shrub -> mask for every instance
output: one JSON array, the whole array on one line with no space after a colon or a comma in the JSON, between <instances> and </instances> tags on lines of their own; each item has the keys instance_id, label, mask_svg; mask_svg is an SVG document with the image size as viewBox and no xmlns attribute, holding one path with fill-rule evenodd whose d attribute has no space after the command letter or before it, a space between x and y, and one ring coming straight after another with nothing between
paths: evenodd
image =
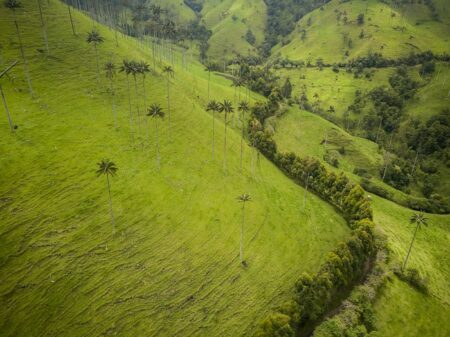
<instances>
[{"instance_id":1,"label":"shrub","mask_svg":"<svg viewBox=\"0 0 450 337\"><path fill-rule=\"evenodd\" d=\"M262 322L258 331L254 337L294 337L295 335L293 330L290 325L290 317L286 315L278 313L274 313L269 316Z\"/></svg>"},{"instance_id":2,"label":"shrub","mask_svg":"<svg viewBox=\"0 0 450 337\"><path fill-rule=\"evenodd\" d=\"M406 282L421 292L425 294L429 293L428 292L428 280L420 275L419 271L418 270L413 268L409 268L405 271L403 271L399 268L398 267L394 268L394 273L402 280Z\"/></svg>"},{"instance_id":3,"label":"shrub","mask_svg":"<svg viewBox=\"0 0 450 337\"><path fill-rule=\"evenodd\" d=\"M362 188L367 191L371 193L375 194L381 197L389 199L391 197L389 192L385 189L384 188L373 183L370 180L366 179L362 179L361 184Z\"/></svg>"}]
</instances>

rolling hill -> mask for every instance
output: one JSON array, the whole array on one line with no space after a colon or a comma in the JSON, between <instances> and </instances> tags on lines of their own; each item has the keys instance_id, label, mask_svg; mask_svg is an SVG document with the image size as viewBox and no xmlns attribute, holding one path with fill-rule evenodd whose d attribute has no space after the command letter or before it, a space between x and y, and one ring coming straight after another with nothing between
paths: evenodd
<instances>
[{"instance_id":1,"label":"rolling hill","mask_svg":"<svg viewBox=\"0 0 450 337\"><path fill-rule=\"evenodd\" d=\"M327 253L350 232L344 220L330 205L308 193L306 208L301 203L306 192L287 178L263 157L256 170L252 170L252 150L245 145L243 173L239 168L240 131L238 122L231 123L228 132L228 171L223 172L223 116L216 116L216 157L211 159L211 115L206 112L208 74L199 63L190 63L185 71L180 64L182 54L175 52L174 77L171 81L172 124L170 131L167 118L160 123L161 170L155 163L154 121L144 116L144 101L140 77L137 97L131 75L131 115L129 111L127 76L117 72L115 79L115 102L118 115L118 130L114 128L111 91L103 70L104 64L112 60L118 67L123 59L144 60L153 65L152 50L131 38L119 36L117 46L113 32L72 9L76 36L72 32L67 7L58 1L42 2L51 52L46 56L36 2L26 0L16 12L36 98L29 96L21 63L1 82L17 131L10 133L6 118L1 119L0 235L2 243L0 250L1 286L0 335L50 336L122 335L199 336L246 336L270 309L288 297L299 273L316 270ZM0 24L3 68L20 57L12 13L2 7ZM120 170L112 180L111 192L116 218L116 233L112 236L105 179L95 177L96 164L105 157L113 160ZM147 104L158 103L166 110L166 77L160 73L165 64L158 61L153 73L147 76ZM241 207L235 198L246 191L253 200L247 207L245 233L245 257L249 267L243 268L238 262ZM233 99L233 90L226 78L212 75L211 96L219 100ZM101 74L97 83L95 50L86 41L87 33L94 28L106 41L98 45ZM136 142L130 141L130 116Z\"/></svg>"}]
</instances>

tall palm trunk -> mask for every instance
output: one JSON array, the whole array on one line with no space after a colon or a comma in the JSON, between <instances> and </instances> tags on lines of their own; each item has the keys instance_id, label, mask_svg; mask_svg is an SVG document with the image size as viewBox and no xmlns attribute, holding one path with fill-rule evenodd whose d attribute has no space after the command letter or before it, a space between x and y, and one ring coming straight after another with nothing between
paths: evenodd
<instances>
[{"instance_id":1,"label":"tall palm trunk","mask_svg":"<svg viewBox=\"0 0 450 337\"><path fill-rule=\"evenodd\" d=\"M144 113L145 115L145 110L147 106L146 89L145 81L146 77L144 73L142 80L143 89L144 103ZM149 136L148 123L148 119L145 119L146 135L147 144L149 141Z\"/></svg>"},{"instance_id":2,"label":"tall palm trunk","mask_svg":"<svg viewBox=\"0 0 450 337\"><path fill-rule=\"evenodd\" d=\"M210 99L210 85L211 77L211 73L212 72L208 71L208 103Z\"/></svg>"},{"instance_id":3,"label":"tall palm trunk","mask_svg":"<svg viewBox=\"0 0 450 337\"><path fill-rule=\"evenodd\" d=\"M10 128L11 132L13 132L15 131L14 127L7 103L3 90L1 84L0 85L0 92L5 109L7 115L8 121Z\"/></svg>"},{"instance_id":4,"label":"tall palm trunk","mask_svg":"<svg viewBox=\"0 0 450 337\"><path fill-rule=\"evenodd\" d=\"M416 226L413 236L412 240L409 247L408 252L406 256L405 260L402 266L402 272L405 269L410 255L414 241L415 241L416 235L419 227L419 223L417 223Z\"/></svg>"},{"instance_id":5,"label":"tall palm trunk","mask_svg":"<svg viewBox=\"0 0 450 337\"><path fill-rule=\"evenodd\" d=\"M130 86L129 75L127 75L127 80L128 96L129 108L130 126L130 132L132 144L134 145L134 137L133 122L133 118L131 100L131 90Z\"/></svg>"},{"instance_id":6,"label":"tall palm trunk","mask_svg":"<svg viewBox=\"0 0 450 337\"><path fill-rule=\"evenodd\" d=\"M227 169L227 112L225 112L225 124L224 141L224 158L223 167L225 173Z\"/></svg>"},{"instance_id":7,"label":"tall palm trunk","mask_svg":"<svg viewBox=\"0 0 450 337\"><path fill-rule=\"evenodd\" d=\"M25 54L22 42L19 26L17 20L15 11L13 12L14 16L14 21L18 38L19 42L21 55L24 63L24 72L27 79L29 90L30 93L33 98L34 96L34 92L33 90L31 78L29 73L28 64Z\"/></svg>"},{"instance_id":8,"label":"tall palm trunk","mask_svg":"<svg viewBox=\"0 0 450 337\"><path fill-rule=\"evenodd\" d=\"M140 114L139 96L138 91L137 80L136 75L133 75L134 79L135 88L136 100L137 113L138 125L139 132L141 131Z\"/></svg>"},{"instance_id":9,"label":"tall palm trunk","mask_svg":"<svg viewBox=\"0 0 450 337\"><path fill-rule=\"evenodd\" d=\"M244 262L244 233L245 215L245 202L243 202L242 211L242 219L240 235L240 261L242 265Z\"/></svg>"},{"instance_id":10,"label":"tall palm trunk","mask_svg":"<svg viewBox=\"0 0 450 337\"><path fill-rule=\"evenodd\" d=\"M169 139L171 139L171 117L170 100L170 84L169 75L167 78L167 97L168 115L169 133Z\"/></svg>"},{"instance_id":11,"label":"tall palm trunk","mask_svg":"<svg viewBox=\"0 0 450 337\"><path fill-rule=\"evenodd\" d=\"M214 161L215 155L215 112L213 109L212 132L212 158Z\"/></svg>"},{"instance_id":12,"label":"tall palm trunk","mask_svg":"<svg viewBox=\"0 0 450 337\"><path fill-rule=\"evenodd\" d=\"M76 36L76 34L73 18L72 19L71 6L69 5L67 5L68 9L68 11L70 19L71 27L73 35Z\"/></svg>"},{"instance_id":13,"label":"tall palm trunk","mask_svg":"<svg viewBox=\"0 0 450 337\"><path fill-rule=\"evenodd\" d=\"M113 78L111 75L110 82L110 87L112 102L112 110L114 118L114 126L116 130L118 129L117 116L117 114L115 104L115 98L114 83Z\"/></svg>"},{"instance_id":14,"label":"tall palm trunk","mask_svg":"<svg viewBox=\"0 0 450 337\"><path fill-rule=\"evenodd\" d=\"M156 147L156 151L157 167L159 171L160 169L160 157L159 144L158 127L158 122L156 117L155 119L155 129Z\"/></svg>"},{"instance_id":15,"label":"tall palm trunk","mask_svg":"<svg viewBox=\"0 0 450 337\"><path fill-rule=\"evenodd\" d=\"M47 34L46 26L44 20L41 4L41 0L37 0L38 4L39 11L41 23L41 27L43 32L44 40L45 43L47 56L49 55L49 48Z\"/></svg>"},{"instance_id":16,"label":"tall palm trunk","mask_svg":"<svg viewBox=\"0 0 450 337\"><path fill-rule=\"evenodd\" d=\"M113 236L115 233L115 219L113 209L112 199L111 194L110 185L109 176L110 175L106 174L107 180L107 185L109 196L109 201L110 211L112 226L112 230Z\"/></svg>"},{"instance_id":17,"label":"tall palm trunk","mask_svg":"<svg viewBox=\"0 0 450 337\"><path fill-rule=\"evenodd\" d=\"M96 58L96 62L97 78L97 82L99 85L100 81L100 76L99 63L99 59L97 47L97 43L94 43L94 46Z\"/></svg>"},{"instance_id":18,"label":"tall palm trunk","mask_svg":"<svg viewBox=\"0 0 450 337\"><path fill-rule=\"evenodd\" d=\"M244 146L245 128L245 111L242 111L242 132L241 139L240 156L240 169L242 173L243 165L243 152Z\"/></svg>"}]
</instances>

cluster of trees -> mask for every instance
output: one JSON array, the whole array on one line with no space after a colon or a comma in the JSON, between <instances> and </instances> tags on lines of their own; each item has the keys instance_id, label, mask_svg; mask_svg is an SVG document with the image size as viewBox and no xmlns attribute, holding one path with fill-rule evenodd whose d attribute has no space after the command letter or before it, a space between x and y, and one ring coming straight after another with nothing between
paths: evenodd
<instances>
[{"instance_id":1,"label":"cluster of trees","mask_svg":"<svg viewBox=\"0 0 450 337\"><path fill-rule=\"evenodd\" d=\"M260 337L273 336L294 336L296 331L320 318L329 308L332 302L339 295L339 290L355 281L362 272L366 261L373 256L376 251L370 202L361 186L352 184L343 173L337 175L333 172L329 172L318 160L311 158L301 158L293 153L279 153L275 142L271 136L262 126L264 120L259 116L253 115L253 121L249 130L249 138L251 143L290 177L299 184L305 186L306 190L310 189L332 204L344 214L352 229L352 236L329 255L326 261L315 276L303 275L297 283L295 296L275 313L266 318L260 325L256 336Z\"/></svg>"}]
</instances>

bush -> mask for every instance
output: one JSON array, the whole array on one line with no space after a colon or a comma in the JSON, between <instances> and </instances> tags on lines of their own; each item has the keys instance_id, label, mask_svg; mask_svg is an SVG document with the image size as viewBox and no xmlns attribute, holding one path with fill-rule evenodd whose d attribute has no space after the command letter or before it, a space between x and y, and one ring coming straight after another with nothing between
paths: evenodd
<instances>
[{"instance_id":1,"label":"bush","mask_svg":"<svg viewBox=\"0 0 450 337\"><path fill-rule=\"evenodd\" d=\"M295 335L293 330L290 325L290 317L286 315L278 313L274 313L269 316L262 322L258 331L254 337L294 337Z\"/></svg>"},{"instance_id":2,"label":"bush","mask_svg":"<svg viewBox=\"0 0 450 337\"><path fill-rule=\"evenodd\" d=\"M361 184L362 188L368 192L369 192L384 198L390 199L390 193L385 189L384 188L373 183L370 180L366 179L362 179Z\"/></svg>"},{"instance_id":3,"label":"bush","mask_svg":"<svg viewBox=\"0 0 450 337\"><path fill-rule=\"evenodd\" d=\"M364 178L369 179L372 177L368 170L364 168L356 167L353 171L353 173L359 176ZM364 186L362 186L364 189L368 191Z\"/></svg>"},{"instance_id":4,"label":"bush","mask_svg":"<svg viewBox=\"0 0 450 337\"><path fill-rule=\"evenodd\" d=\"M396 275L402 280L406 282L410 285L418 290L423 293L426 294L428 293L428 280L420 275L419 271L418 270L413 268L409 268L405 271L403 271L399 268L397 266L394 270L395 275Z\"/></svg>"}]
</instances>

